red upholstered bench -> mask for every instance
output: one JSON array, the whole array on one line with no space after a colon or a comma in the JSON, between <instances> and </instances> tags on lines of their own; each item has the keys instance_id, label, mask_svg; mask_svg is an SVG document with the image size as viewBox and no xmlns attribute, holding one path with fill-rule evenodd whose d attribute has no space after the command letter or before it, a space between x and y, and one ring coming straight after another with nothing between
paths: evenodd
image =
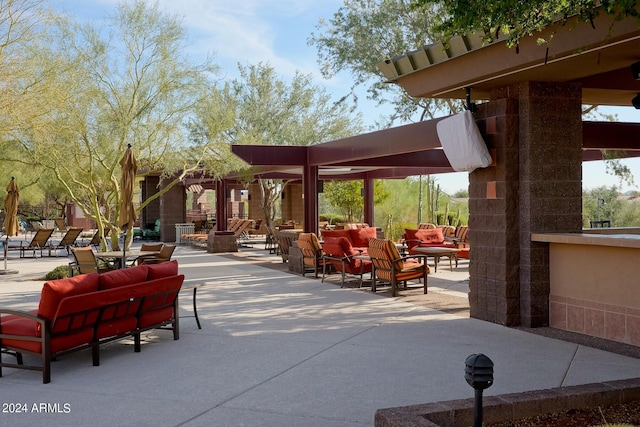
<instances>
[{"instance_id":1,"label":"red upholstered bench","mask_svg":"<svg viewBox=\"0 0 640 427\"><path fill-rule=\"evenodd\" d=\"M134 351L140 352L140 333L149 329L166 327L173 330L174 340L179 339L179 326L177 313L178 295L185 277L178 274L177 260L153 265L142 265L127 269L111 271L103 274L94 273L46 282L43 287L38 309L27 312L0 309L0 378L4 367L43 371L43 383L50 383L50 364L52 359L71 352L91 348L94 367L99 365L99 344L129 336L134 337ZM24 364L22 353L38 356L42 361L38 366ZM15 357L15 364L4 361L5 357Z\"/></svg>"}]
</instances>

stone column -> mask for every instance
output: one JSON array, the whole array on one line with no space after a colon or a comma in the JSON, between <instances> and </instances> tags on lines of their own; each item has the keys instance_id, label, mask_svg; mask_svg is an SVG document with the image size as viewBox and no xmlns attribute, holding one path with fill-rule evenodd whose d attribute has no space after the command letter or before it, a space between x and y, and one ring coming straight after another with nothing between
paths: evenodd
<instances>
[{"instance_id":1,"label":"stone column","mask_svg":"<svg viewBox=\"0 0 640 427\"><path fill-rule=\"evenodd\" d=\"M184 223L186 219L186 188L182 185L174 185L165 193L160 198L160 217L161 221L160 240L164 242L175 242L176 238L176 234L175 223Z\"/></svg>"},{"instance_id":2,"label":"stone column","mask_svg":"<svg viewBox=\"0 0 640 427\"><path fill-rule=\"evenodd\" d=\"M549 262L547 245L531 242L530 235L536 232L580 232L582 228L581 200L582 196L582 157L581 87L577 84L528 82L497 90L489 103L480 104L476 117L495 159L495 166L471 172L469 193L471 263L469 296L472 317L510 326L520 325L530 327L547 326L549 317Z\"/></svg>"}]
</instances>

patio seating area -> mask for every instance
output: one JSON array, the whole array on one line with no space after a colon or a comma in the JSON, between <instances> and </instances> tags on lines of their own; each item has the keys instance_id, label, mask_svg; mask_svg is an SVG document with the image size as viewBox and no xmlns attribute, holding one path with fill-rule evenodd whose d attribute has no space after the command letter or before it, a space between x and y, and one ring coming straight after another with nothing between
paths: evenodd
<instances>
[{"instance_id":1,"label":"patio seating area","mask_svg":"<svg viewBox=\"0 0 640 427\"><path fill-rule=\"evenodd\" d=\"M185 279L185 286L198 285L199 330L193 317L191 290L180 292L180 340L173 342L170 331L146 331L142 337L142 353L133 353L132 344L122 340L103 346L100 366L91 366L91 351L83 351L64 356L52 364L52 383L43 386L40 373L4 368L0 396L4 402L68 404L70 409L67 413L3 413L3 419L12 426L63 425L130 425L133 420L142 424L198 426L210 425L313 426L354 427L373 426L377 409L473 397L473 389L464 381L464 359L472 353L483 352L495 362L495 383L484 396L640 377L640 360L594 348L460 316L423 305L427 300L450 295L462 301L466 296L467 260L451 273L447 268L429 277L429 294L423 295L421 289L390 298L390 292L373 293L350 286L341 289L338 274L322 283L314 278L289 273L279 257L259 247L243 248L238 253L210 254L182 244L173 254ZM8 263L21 273L4 281L0 294L3 307L21 308L39 301L43 274L62 262L62 258L21 259L13 252ZM368 396L356 403L353 396Z\"/></svg>"}]
</instances>

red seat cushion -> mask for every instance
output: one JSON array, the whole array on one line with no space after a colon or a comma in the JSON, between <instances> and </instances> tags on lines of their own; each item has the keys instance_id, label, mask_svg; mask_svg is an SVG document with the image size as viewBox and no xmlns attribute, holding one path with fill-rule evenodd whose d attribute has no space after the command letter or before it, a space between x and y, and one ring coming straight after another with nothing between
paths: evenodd
<instances>
[{"instance_id":1,"label":"red seat cushion","mask_svg":"<svg viewBox=\"0 0 640 427\"><path fill-rule=\"evenodd\" d=\"M37 323L32 320L15 316L14 318L2 322L2 333L4 334L35 338L41 337L41 333L36 326ZM93 335L93 328L87 328L70 334L57 337L52 337L50 345L52 353L68 349L91 342ZM4 338L2 341L3 346L12 347L41 354L42 348L41 343L37 341L28 341L17 339L10 339Z\"/></svg>"}]
</instances>

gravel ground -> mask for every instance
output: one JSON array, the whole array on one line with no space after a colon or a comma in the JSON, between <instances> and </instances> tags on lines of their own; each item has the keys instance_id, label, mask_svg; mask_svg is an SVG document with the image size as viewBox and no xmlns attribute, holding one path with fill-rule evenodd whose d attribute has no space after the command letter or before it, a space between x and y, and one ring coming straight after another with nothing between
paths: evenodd
<instances>
[{"instance_id":1,"label":"gravel ground","mask_svg":"<svg viewBox=\"0 0 640 427\"><path fill-rule=\"evenodd\" d=\"M636 401L622 404L598 407L591 409L572 409L565 412L546 415L523 419L516 421L508 421L499 423L487 424L484 427L573 427L596 426L628 425L633 426L640 425L640 401Z\"/></svg>"}]
</instances>

